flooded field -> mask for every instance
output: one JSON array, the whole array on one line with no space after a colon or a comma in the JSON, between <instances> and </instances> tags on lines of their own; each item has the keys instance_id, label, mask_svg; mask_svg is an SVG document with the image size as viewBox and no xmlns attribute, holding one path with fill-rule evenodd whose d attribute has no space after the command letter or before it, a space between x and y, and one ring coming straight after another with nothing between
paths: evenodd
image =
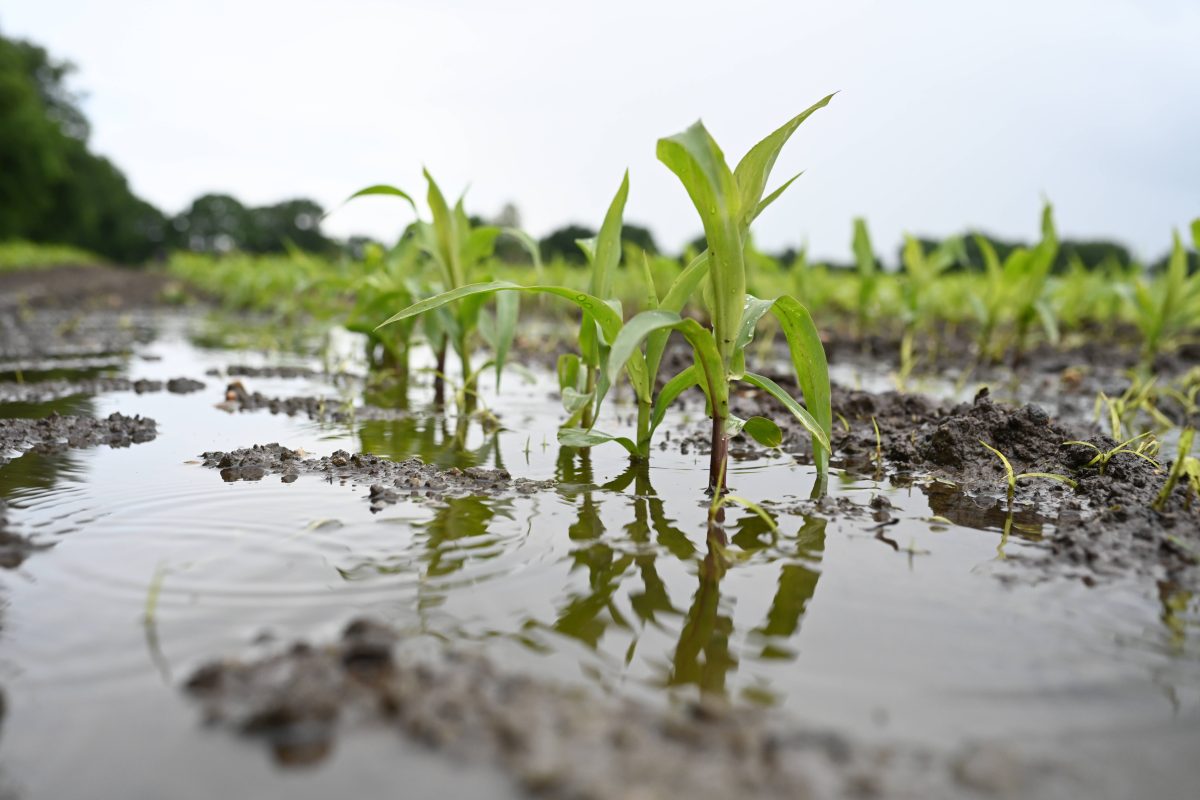
<instances>
[{"instance_id":1,"label":"flooded field","mask_svg":"<svg viewBox=\"0 0 1200 800\"><path fill-rule=\"evenodd\" d=\"M298 749L276 736L241 737L211 724L185 686L203 665L231 657L251 662L305 642L332 642L352 619L386 624L414 659L449 651L483 659L501 674L529 676L552 693L580 689L601 708L629 702L650 720L713 702L777 728L837 737L888 792L921 794L896 760L914 759L938 775L933 793L1123 796L1131 786L1157 785L1174 797L1200 775L1188 753L1200 745L1200 609L1190 591L1149 570L1048 569L1043 562L1055 523L1030 505L1006 515L1002 487L974 496L919 472L834 470L826 499L810 500L816 472L785 453L735 441L728 484L766 509L778 529L753 512L731 506L720 529L710 532L708 501L696 483L709 457L685 439L706 424L701 404L673 411L650 468L633 469L621 448L561 449L554 440L561 413L554 377L539 369L506 376L500 404L487 380L482 400L496 418L463 426L430 406L426 376L415 374L406 411L363 389L365 369L349 336L313 357L202 346L209 323L197 315L161 313L95 324L123 331L116 351L5 357L3 418L140 416L154 420L154 439L121 446L35 447L0 467L8 534L28 541L1 576L0 680L4 693L2 782L11 796L152 796L172 779L187 777L174 796L322 797L334 790L378 792L402 769L410 796L497 797L533 785L508 760L439 751L437 744L392 732L384 718L349 714ZM456 469L441 484L386 485L355 471L356 452ZM292 462L325 458L309 468L247 470L221 458L230 451L270 443L290 448ZM877 374L850 366L834 378L869 386ZM226 388L236 380L245 394L301 402L254 405ZM859 772L833 768L840 795Z\"/></svg>"}]
</instances>

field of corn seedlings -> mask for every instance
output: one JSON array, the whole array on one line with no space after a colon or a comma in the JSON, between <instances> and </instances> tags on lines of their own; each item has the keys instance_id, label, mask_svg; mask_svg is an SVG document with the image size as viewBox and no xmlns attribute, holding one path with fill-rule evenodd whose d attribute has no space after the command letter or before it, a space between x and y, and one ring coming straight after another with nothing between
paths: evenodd
<instances>
[{"instance_id":1,"label":"field of corn seedlings","mask_svg":"<svg viewBox=\"0 0 1200 800\"><path fill-rule=\"evenodd\" d=\"M403 787L421 797L1187 797L1200 777L1200 442L1193 447L1200 410L1200 219L1173 235L1163 267L1062 258L1052 205L1030 209L1029 245L1001 253L984 237L902 242L898 264L885 263L864 219L846 221L847 268L759 253L753 224L784 191L803 191L803 180L771 173L793 133L833 112L827 96L732 159L700 122L656 142L656 155L694 207L707 247L676 259L621 245L625 207L638 175L615 175L596 237L578 242L586 265L543 259L525 231L481 224L426 171L423 186L346 186L347 203L393 203L398 244L368 247L361 258L178 254L144 277L15 253L0 275L0 550L4 568L4 789L50 796L143 796L163 773L189 776L178 796L316 797ZM106 766L133 760L155 769L116 774Z\"/></svg>"}]
</instances>

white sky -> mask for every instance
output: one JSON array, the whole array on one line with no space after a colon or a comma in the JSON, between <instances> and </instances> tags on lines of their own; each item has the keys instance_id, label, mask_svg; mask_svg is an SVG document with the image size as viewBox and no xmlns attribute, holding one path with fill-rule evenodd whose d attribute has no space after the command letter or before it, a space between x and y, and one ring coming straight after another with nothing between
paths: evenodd
<instances>
[{"instance_id":1,"label":"white sky","mask_svg":"<svg viewBox=\"0 0 1200 800\"><path fill-rule=\"evenodd\" d=\"M878 249L890 262L902 231L943 236L973 225L1010 237L1033 237L1043 194L1053 200L1064 235L1119 238L1145 257L1157 257L1169 244L1170 229L1200 214L1200 3L1195 0L1081 0L776 2L497 0L107 0L0 0L0 31L35 40L81 67L74 86L87 92L94 147L124 168L136 192L172 213L203 192L227 191L250 205L309 195L329 208L367 183L390 182L421 193L420 166L427 165L449 193L471 185L468 208L489 216L511 199L536 236L573 220L596 228L626 166L632 170L626 220L651 226L663 247L674 248L701 230L682 188L654 156L655 141L703 117L732 163L760 137L831 90L842 93L803 126L779 159L776 182L803 168L807 172L755 226L759 245L776 248L807 241L815 255L849 260L850 218L866 215ZM329 233L393 236L409 221L401 204L373 198L341 210L325 224Z\"/></svg>"}]
</instances>

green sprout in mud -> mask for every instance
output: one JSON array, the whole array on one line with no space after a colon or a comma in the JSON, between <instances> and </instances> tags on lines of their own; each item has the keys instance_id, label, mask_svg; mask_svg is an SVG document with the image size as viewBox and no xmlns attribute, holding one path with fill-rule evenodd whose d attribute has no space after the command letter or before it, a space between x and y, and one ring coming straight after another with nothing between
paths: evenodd
<instances>
[{"instance_id":1,"label":"green sprout in mud","mask_svg":"<svg viewBox=\"0 0 1200 800\"><path fill-rule=\"evenodd\" d=\"M1142 360L1144 369L1150 367L1158 354L1186 331L1195 329L1200 323L1200 271L1188 276L1187 254L1178 231L1173 233L1173 243L1165 274L1152 284L1141 279L1135 280L1133 309L1134 321L1142 335ZM1200 252L1200 218L1190 224L1194 246Z\"/></svg>"},{"instance_id":2,"label":"green sprout in mud","mask_svg":"<svg viewBox=\"0 0 1200 800\"><path fill-rule=\"evenodd\" d=\"M1095 456L1085 466L1097 466L1100 474L1104 474L1109 463L1114 457L1122 453L1126 453L1142 459L1149 463L1157 469L1162 467L1154 457L1158 453L1159 443L1154 437L1152 432L1146 432L1121 442L1111 449L1105 450L1090 442L1075 440L1064 442L1062 446L1080 446L1088 448L1095 452Z\"/></svg>"},{"instance_id":3,"label":"green sprout in mud","mask_svg":"<svg viewBox=\"0 0 1200 800\"><path fill-rule=\"evenodd\" d=\"M473 225L465 210L463 196L451 207L429 171L423 172L427 184L427 201L433 222L421 220L415 201L409 194L393 186L381 184L363 188L348 199L370 196L392 196L407 201L417 218L413 230L417 244L436 267L439 281L444 289L454 290L487 276L482 273L494 251L497 239L502 233L512 236L529 252L536 266L540 263L537 245L528 235L515 229ZM481 372L490 366L495 368L498 384L515 335L519 307L516 295L503 295L497 299L494 319L484 319L482 298L455 303L452 309L433 318L437 322L427 324L427 334L436 353L435 400L443 403L447 342L456 351L461 363L460 409L469 413L475 406L475 386ZM493 358L476 371L471 364L474 334L482 331L492 344Z\"/></svg>"},{"instance_id":4,"label":"green sprout in mud","mask_svg":"<svg viewBox=\"0 0 1200 800\"><path fill-rule=\"evenodd\" d=\"M935 296L935 288L942 274L957 263L965 260L965 248L961 239L952 237L941 243L928 253L916 238L906 234L902 257L904 268L901 287L902 313L904 328L901 344L901 361L897 379L900 389L904 390L915 366L914 341L918 334L934 335L934 317L931 304Z\"/></svg>"},{"instance_id":5,"label":"green sprout in mud","mask_svg":"<svg viewBox=\"0 0 1200 800\"><path fill-rule=\"evenodd\" d=\"M1156 388L1156 378L1134 376L1128 388L1118 397L1111 397L1104 392L1099 392L1094 404L1094 417L1098 423L1106 416L1112 439L1119 441L1124 439L1126 430L1135 420L1139 412L1143 412L1164 429L1174 428L1174 423L1161 412L1155 404Z\"/></svg>"},{"instance_id":6,"label":"green sprout in mud","mask_svg":"<svg viewBox=\"0 0 1200 800\"><path fill-rule=\"evenodd\" d=\"M1014 498L1018 481L1037 478L1053 480L1063 483L1073 489L1077 488L1077 482L1070 478L1061 474L1041 472L1034 472L1016 473L1009 459L999 450L980 440L980 444L999 458L1006 473L1007 493L1007 500L1011 504Z\"/></svg>"},{"instance_id":7,"label":"green sprout in mud","mask_svg":"<svg viewBox=\"0 0 1200 800\"><path fill-rule=\"evenodd\" d=\"M647 340L647 357L654 351L660 353L671 330L680 333L691 347L695 361L666 384L675 394L692 385L699 385L706 395L712 426L708 488L721 491L730 436L745 428L754 438L781 439L777 424L762 417L754 430L729 412L730 383L742 380L774 396L796 417L813 438L815 459L820 475L827 474L832 424L828 370L824 350L808 309L789 296L764 301L747 294L746 249L752 222L799 176L795 176L764 198L770 173L783 146L806 118L829 103L832 94L810 107L751 148L734 169L730 169L722 151L701 121L679 134L658 140L657 157L679 178L701 219L708 248L704 257L708 281L704 295L712 326L710 330L670 308L644 311L626 322L612 343L608 366L610 382L627 364L646 363L638 348ZM788 343L796 378L808 407L802 406L771 379L746 370L745 353L759 321L770 311L777 319Z\"/></svg>"},{"instance_id":8,"label":"green sprout in mud","mask_svg":"<svg viewBox=\"0 0 1200 800\"><path fill-rule=\"evenodd\" d=\"M658 140L657 156L682 182L702 220L708 248L689 264L660 299L651 286L650 308L627 321L607 298L562 286L524 286L502 280L462 286L399 311L381 325L391 324L458 302L496 292L518 292L556 295L582 308L585 326L596 326L595 343L607 367L598 373L593 401L598 408L607 391L624 373L632 384L638 403L636 440L583 429L559 440L579 447L614 441L626 448L634 460L648 459L651 437L675 399L687 388L699 385L706 395L712 424L709 488L720 488L730 437L743 430L760 442L773 447L783 440L777 424L763 417L741 421L729 412L729 383L741 379L777 398L813 437L815 461L822 479L827 475L832 417L828 371L824 350L808 309L790 296L764 301L747 294L745 254L751 223L795 180L795 176L769 194L765 194L770 173L782 148L801 123L831 100L829 95L756 144L731 171L717 143L699 121L681 134ZM798 383L807 405L803 406L771 379L746 371L745 352L752 341L756 325L769 311L775 315L788 343ZM654 387L669 336L674 331L681 333L693 350L694 363L667 381L655 396ZM712 330L681 314L685 303L704 284Z\"/></svg>"},{"instance_id":9,"label":"green sprout in mud","mask_svg":"<svg viewBox=\"0 0 1200 800\"><path fill-rule=\"evenodd\" d=\"M1164 510L1169 499L1176 486L1181 480L1185 480L1193 496L1200 497L1200 460L1190 454L1195 433L1195 428L1188 427L1181 433L1177 450L1177 454L1167 478L1154 503L1153 507L1160 512Z\"/></svg>"},{"instance_id":10,"label":"green sprout in mud","mask_svg":"<svg viewBox=\"0 0 1200 800\"><path fill-rule=\"evenodd\" d=\"M1057 341L1059 333L1055 314L1045 293L1046 284L1058 252L1059 244L1051 205L1047 202L1042 213L1042 240L1031 249L1016 248L1001 262L992 244L983 236L976 236L975 241L983 256L985 272L984 291L973 295L972 300L980 327L978 341L981 359L991 361L1001 360L1005 347L996 341L996 336L1005 321L1012 326L1012 343L1014 364L1018 363L1024 352L1029 331L1035 321L1039 321L1050 340Z\"/></svg>"}]
</instances>

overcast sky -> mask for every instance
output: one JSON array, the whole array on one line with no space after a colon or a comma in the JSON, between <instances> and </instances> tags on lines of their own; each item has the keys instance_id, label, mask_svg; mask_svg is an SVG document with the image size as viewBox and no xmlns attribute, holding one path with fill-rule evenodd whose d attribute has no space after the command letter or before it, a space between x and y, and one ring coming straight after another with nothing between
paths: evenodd
<instances>
[{"instance_id":1,"label":"overcast sky","mask_svg":"<svg viewBox=\"0 0 1200 800\"><path fill-rule=\"evenodd\" d=\"M534 235L571 221L597 226L626 166L632 171L626 219L651 226L662 245L673 249L701 230L682 187L654 157L655 141L703 118L732 163L757 139L828 92L842 92L796 134L777 165L776 182L801 169L806 173L755 226L758 244L771 249L806 242L817 256L848 259L852 216L867 216L879 250L890 258L902 231L942 236L973 225L1003 236L1032 238L1043 195L1053 200L1064 235L1119 238L1147 258L1166 250L1171 229L1200 214L1200 3L1195 0L1087 0L762 2L509 0L197 0L1 0L0 31L33 39L80 66L74 87L86 92L94 146L124 169L136 192L172 213L203 192L229 192L250 205L308 195L330 208L358 187L383 181L421 192L420 167L426 164L449 193L469 186L468 208L487 217L511 200ZM325 225L331 233L394 236L409 220L402 205L375 198L339 211Z\"/></svg>"}]
</instances>

